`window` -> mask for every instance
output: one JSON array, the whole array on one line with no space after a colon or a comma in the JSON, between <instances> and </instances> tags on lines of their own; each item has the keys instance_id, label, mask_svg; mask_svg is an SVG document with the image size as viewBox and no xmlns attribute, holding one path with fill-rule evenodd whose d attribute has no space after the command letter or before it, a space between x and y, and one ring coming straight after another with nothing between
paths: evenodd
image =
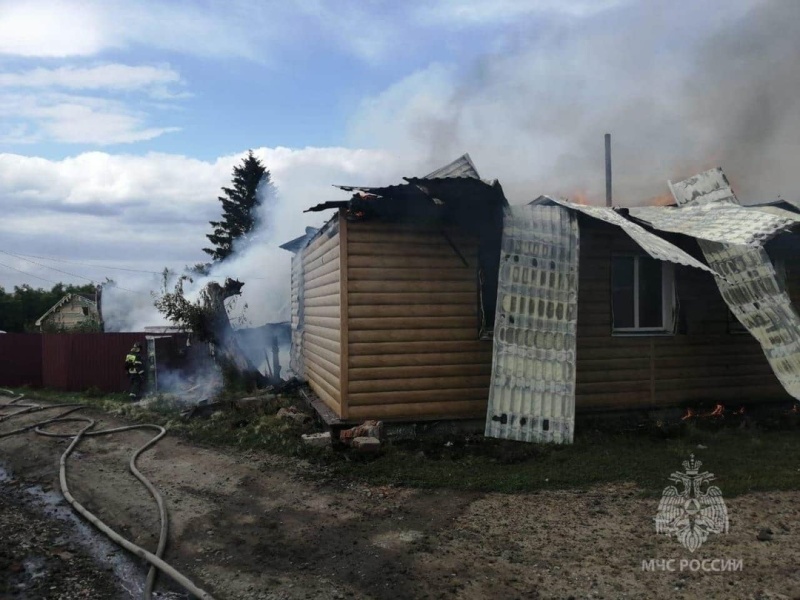
<instances>
[{"instance_id":1,"label":"window","mask_svg":"<svg viewBox=\"0 0 800 600\"><path fill-rule=\"evenodd\" d=\"M674 272L672 264L660 261L647 256L613 256L612 261L612 325L614 333L672 333L674 329L675 300L674 289Z\"/></svg>"},{"instance_id":2,"label":"window","mask_svg":"<svg viewBox=\"0 0 800 600\"><path fill-rule=\"evenodd\" d=\"M88 316L89 315L89 311L88 307L84 307L86 306L82 307L82 312L84 316Z\"/></svg>"}]
</instances>

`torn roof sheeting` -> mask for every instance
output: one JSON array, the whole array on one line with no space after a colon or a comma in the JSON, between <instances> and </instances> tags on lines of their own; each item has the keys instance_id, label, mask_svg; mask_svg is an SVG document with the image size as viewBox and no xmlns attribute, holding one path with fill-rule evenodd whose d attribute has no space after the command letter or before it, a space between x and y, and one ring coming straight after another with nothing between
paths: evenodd
<instances>
[{"instance_id":1,"label":"torn roof sheeting","mask_svg":"<svg viewBox=\"0 0 800 600\"><path fill-rule=\"evenodd\" d=\"M422 178L423 179L461 178L466 177L474 179L480 179L478 172L468 153L466 153L452 162L430 173Z\"/></svg>"},{"instance_id":2,"label":"torn roof sheeting","mask_svg":"<svg viewBox=\"0 0 800 600\"><path fill-rule=\"evenodd\" d=\"M406 183L381 187L371 186L334 186L354 194L350 200L325 202L310 208L304 212L313 212L336 208L344 208L356 218L380 218L388 221L410 219L417 222L432 221L486 221L488 212L498 212L498 238L502 220L502 207L509 205L497 180L487 181L481 179L469 155L465 154L455 160L423 177L404 178ZM474 216L466 215L473 210Z\"/></svg>"},{"instance_id":3,"label":"torn roof sheeting","mask_svg":"<svg viewBox=\"0 0 800 600\"><path fill-rule=\"evenodd\" d=\"M728 201L720 201L686 205L677 208L665 207L633 207L629 209L629 216L658 230L681 234L710 241L758 247L773 237L800 223L800 215L781 210L767 211L752 207L744 207Z\"/></svg>"},{"instance_id":4,"label":"torn roof sheeting","mask_svg":"<svg viewBox=\"0 0 800 600\"><path fill-rule=\"evenodd\" d=\"M430 180L454 178L462 179L466 178L470 179L481 180L477 170L468 153L465 154L448 164L420 178L404 178L407 182L409 179L422 180ZM381 196L395 195L400 191L408 187L408 184L395 185L379 187L377 186L356 186L334 185L336 187L344 191L353 192L364 192Z\"/></svg>"},{"instance_id":5,"label":"torn roof sheeting","mask_svg":"<svg viewBox=\"0 0 800 600\"><path fill-rule=\"evenodd\" d=\"M533 202L540 204L551 202L582 213L599 220L618 226L638 244L647 254L656 259L686 266L694 267L718 276L716 272L681 249L656 235L649 232L639 225L630 221L619 214L612 208L607 207L591 206L575 204L565 200L557 200L546 196L542 196Z\"/></svg>"},{"instance_id":6,"label":"torn roof sheeting","mask_svg":"<svg viewBox=\"0 0 800 600\"><path fill-rule=\"evenodd\" d=\"M759 343L775 375L789 394L800 400L800 317L784 287L778 279L773 265L766 251L761 247L753 248L745 246L708 241L700 239L699 244L706 259L712 267L725 277L717 278L716 282L723 298L731 311ZM720 169L715 169L670 186L678 204L710 202L727 203L738 202Z\"/></svg>"},{"instance_id":7,"label":"torn roof sheeting","mask_svg":"<svg viewBox=\"0 0 800 600\"><path fill-rule=\"evenodd\" d=\"M738 200L733 193L728 181L721 168L717 167L704 172L677 183L668 182L670 190L678 205L702 204L720 202L727 202L739 204Z\"/></svg>"}]
</instances>

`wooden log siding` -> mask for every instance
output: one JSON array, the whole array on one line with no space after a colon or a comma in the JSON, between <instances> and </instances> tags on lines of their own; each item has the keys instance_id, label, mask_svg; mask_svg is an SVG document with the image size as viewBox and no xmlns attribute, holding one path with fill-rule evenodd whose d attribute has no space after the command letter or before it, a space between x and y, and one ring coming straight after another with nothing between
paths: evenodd
<instances>
[{"instance_id":1,"label":"wooden log siding","mask_svg":"<svg viewBox=\"0 0 800 600\"><path fill-rule=\"evenodd\" d=\"M305 371L303 355L303 313L305 306L305 302L303 298L303 287L304 281L302 252L293 255L291 263L291 339L290 368L295 375L301 378L305 378Z\"/></svg>"},{"instance_id":2,"label":"wooden log siding","mask_svg":"<svg viewBox=\"0 0 800 600\"><path fill-rule=\"evenodd\" d=\"M576 410L637 408L719 401L734 406L739 403L789 398L772 372L758 343L748 334L728 333L727 308L712 277L698 270L675 266L676 290L679 301L678 333L674 335L612 336L610 265L611 254L641 252L625 234L613 227L582 222L579 281ZM683 249L691 252L693 241L682 240Z\"/></svg>"},{"instance_id":3,"label":"wooden log siding","mask_svg":"<svg viewBox=\"0 0 800 600\"><path fill-rule=\"evenodd\" d=\"M340 253L341 229L338 217L329 223L301 253L303 274L302 315L303 319L302 342L303 367L307 381L316 394L338 415L342 416L341 369L341 284Z\"/></svg>"},{"instance_id":4,"label":"wooden log siding","mask_svg":"<svg viewBox=\"0 0 800 600\"><path fill-rule=\"evenodd\" d=\"M339 216L303 252L303 361L309 385L338 416L352 420L371 419L484 418L490 380L492 343L478 340L477 241L453 232L449 237L469 263L467 267L438 229L375 222L349 223ZM612 254L640 252L625 234L611 227L582 221L578 318L576 409L627 409L716 401L730 404L788 398L772 372L757 342L747 334L728 333L728 313L712 277L697 270L675 266L676 288L679 300L678 335L612 336L610 261ZM791 296L800 295L800 268L796 262L786 269ZM685 250L695 251L692 241L681 241Z\"/></svg>"},{"instance_id":5,"label":"wooden log siding","mask_svg":"<svg viewBox=\"0 0 800 600\"><path fill-rule=\"evenodd\" d=\"M451 230L446 237L439 229L413 224L403 225L375 222L347 223L347 323L348 327L347 392L348 416L353 419L370 418L404 420L439 418L485 417L490 379L492 343L478 340L477 240ZM459 253L468 261L466 266Z\"/></svg>"}]
</instances>

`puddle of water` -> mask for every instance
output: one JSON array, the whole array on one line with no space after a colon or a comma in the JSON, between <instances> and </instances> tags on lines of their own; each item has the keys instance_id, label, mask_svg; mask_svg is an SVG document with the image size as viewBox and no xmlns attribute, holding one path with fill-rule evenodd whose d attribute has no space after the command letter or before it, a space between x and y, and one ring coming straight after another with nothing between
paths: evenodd
<instances>
[{"instance_id":1,"label":"puddle of water","mask_svg":"<svg viewBox=\"0 0 800 600\"><path fill-rule=\"evenodd\" d=\"M99 564L110 566L115 576L126 593L125 598L141 598L146 577L146 568L132 560L129 555L78 516L64 499L59 491L47 491L38 485L25 488L27 494L44 507L45 514L67 524L71 531L71 540L81 546ZM32 568L25 564L26 570L39 576L44 576L43 564L38 567L33 563L37 559L30 559ZM12 474L0 463L0 485L13 479ZM167 592L163 594L154 593L152 597L164 600L170 598L187 598L187 596Z\"/></svg>"}]
</instances>

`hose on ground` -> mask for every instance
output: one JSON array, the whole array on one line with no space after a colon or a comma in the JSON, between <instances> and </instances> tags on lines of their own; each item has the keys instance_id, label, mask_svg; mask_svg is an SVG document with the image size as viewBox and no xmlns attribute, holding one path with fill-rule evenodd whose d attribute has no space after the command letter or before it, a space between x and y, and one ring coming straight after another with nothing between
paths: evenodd
<instances>
[{"instance_id":1,"label":"hose on ground","mask_svg":"<svg viewBox=\"0 0 800 600\"><path fill-rule=\"evenodd\" d=\"M143 593L143 600L151 600L157 572L162 572L199 599L204 600L213 600L213 597L167 563L162 558L167 543L168 533L168 515L164 501L159 491L137 468L136 462L140 455L153 446L167 434L163 427L153 424L143 424L93 431L96 421L88 417L69 415L88 407L77 403L46 405L19 402L24 398L24 393L13 398L14 392L0 388L0 392L11 398L9 402L0 404L0 408L14 407L21 409L10 413L0 414L0 422L25 414L47 410L69 408L55 417L0 434L0 439L32 430L37 434L50 437L72 438L71 442L59 459L59 478L61 491L65 499L77 512L118 545L146 561L150 565ZM85 437L107 435L141 429L156 430L158 434L136 450L129 461L129 470L147 489L158 506L160 521L160 533L156 552L152 553L124 538L78 502L70 492L67 479L67 459ZM74 422L87 423L78 433L57 433L44 430L50 425Z\"/></svg>"}]
</instances>

